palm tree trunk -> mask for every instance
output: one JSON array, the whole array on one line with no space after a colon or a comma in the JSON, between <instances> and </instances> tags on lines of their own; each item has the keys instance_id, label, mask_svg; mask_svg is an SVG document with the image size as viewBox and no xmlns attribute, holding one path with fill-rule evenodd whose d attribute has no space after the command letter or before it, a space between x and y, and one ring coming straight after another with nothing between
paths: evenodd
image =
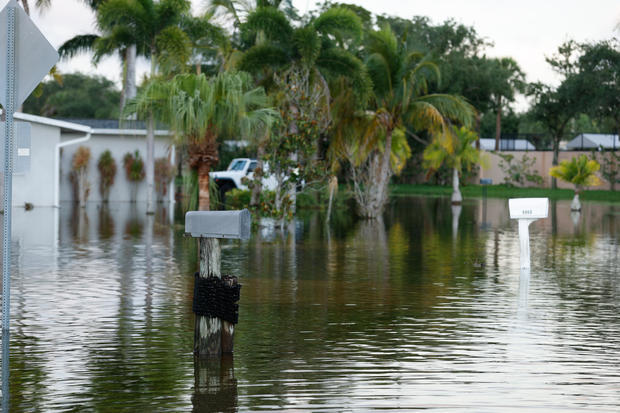
<instances>
[{"instance_id":1,"label":"palm tree trunk","mask_svg":"<svg viewBox=\"0 0 620 413\"><path fill-rule=\"evenodd\" d=\"M553 145L553 155L552 166L556 166L558 165L559 157L559 147L560 137L554 136ZM554 177L552 177L551 184L551 188L553 189L557 189L557 179Z\"/></svg>"},{"instance_id":2,"label":"palm tree trunk","mask_svg":"<svg viewBox=\"0 0 620 413\"><path fill-rule=\"evenodd\" d=\"M459 181L459 172L457 168L453 168L453 177L452 181L453 187L453 192L451 198L451 203L454 205L460 205L462 202L462 196L459 188L460 184Z\"/></svg>"},{"instance_id":3,"label":"palm tree trunk","mask_svg":"<svg viewBox=\"0 0 620 413\"><path fill-rule=\"evenodd\" d=\"M387 129L386 134L385 149L383 154L375 153L371 154L371 163L369 172L374 179L374 183L368 182L364 190L367 194L365 205L358 205L358 209L361 216L365 218L372 219L378 218L381 214L388 198L388 186L391 175L391 166L390 161L393 129Z\"/></svg>"},{"instance_id":4,"label":"palm tree trunk","mask_svg":"<svg viewBox=\"0 0 620 413\"><path fill-rule=\"evenodd\" d=\"M126 53L126 76L124 84L124 90L125 102L136 97L137 90L136 87L136 70L137 48L135 44L128 47Z\"/></svg>"},{"instance_id":5,"label":"palm tree trunk","mask_svg":"<svg viewBox=\"0 0 620 413\"><path fill-rule=\"evenodd\" d=\"M147 121L147 143L146 163L145 167L147 187L147 214L153 214L154 212L153 194L154 190L154 118L152 112L149 112L149 117Z\"/></svg>"},{"instance_id":6,"label":"palm tree trunk","mask_svg":"<svg viewBox=\"0 0 620 413\"><path fill-rule=\"evenodd\" d=\"M331 215L332 205L333 199L336 192L338 188L338 180L337 176L334 175L330 177L329 184L329 198L327 214L326 219L326 223L329 223Z\"/></svg>"},{"instance_id":7,"label":"palm tree trunk","mask_svg":"<svg viewBox=\"0 0 620 413\"><path fill-rule=\"evenodd\" d=\"M152 111L149 111L149 115L147 123L147 140L146 145L147 149L145 170L146 174L147 192L146 191L147 202L146 214L154 214L154 208L153 196L154 188L154 131L155 127L154 122L154 117ZM156 53L154 45L151 48L151 69L150 78L153 79L156 71L155 58L155 53Z\"/></svg>"},{"instance_id":8,"label":"palm tree trunk","mask_svg":"<svg viewBox=\"0 0 620 413\"><path fill-rule=\"evenodd\" d=\"M262 191L262 179L265 175L263 159L265 154L265 150L264 143L259 142L257 150L257 165L254 172L254 182L251 191L251 195L250 206L257 207L260 202L260 195Z\"/></svg>"},{"instance_id":9,"label":"palm tree trunk","mask_svg":"<svg viewBox=\"0 0 620 413\"><path fill-rule=\"evenodd\" d=\"M197 171L198 173L198 185L199 195L198 206L198 210L202 211L206 211L210 210L210 187L209 178L210 166L207 162L202 162L198 167Z\"/></svg>"},{"instance_id":10,"label":"palm tree trunk","mask_svg":"<svg viewBox=\"0 0 620 413\"><path fill-rule=\"evenodd\" d=\"M496 119L496 126L495 147L495 151L499 151L500 147L501 131L501 96L498 100Z\"/></svg>"}]
</instances>

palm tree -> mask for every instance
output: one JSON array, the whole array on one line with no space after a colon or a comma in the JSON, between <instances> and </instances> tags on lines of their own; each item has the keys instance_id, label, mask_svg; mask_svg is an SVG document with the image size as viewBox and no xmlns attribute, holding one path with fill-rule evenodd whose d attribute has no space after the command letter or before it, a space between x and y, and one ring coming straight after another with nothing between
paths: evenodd
<instances>
[{"instance_id":1,"label":"palm tree","mask_svg":"<svg viewBox=\"0 0 620 413\"><path fill-rule=\"evenodd\" d=\"M505 104L514 101L515 97L515 92L524 92L525 88L525 75L520 68L515 60L511 58L502 58L500 59L491 59L491 66L492 69L489 74L491 80L493 92L491 96L496 112L496 123L495 146L496 151L500 149L501 127L501 115Z\"/></svg>"},{"instance_id":2,"label":"palm tree","mask_svg":"<svg viewBox=\"0 0 620 413\"><path fill-rule=\"evenodd\" d=\"M464 127L454 127L437 136L426 148L423 155L425 167L429 169L429 173L433 172L443 165L447 166L453 170L453 191L451 199L452 203L456 205L461 204L462 200L462 196L459 187L459 176L464 168L469 170L471 166L479 163L481 159L480 151L474 147L477 139L477 134Z\"/></svg>"},{"instance_id":3,"label":"palm tree","mask_svg":"<svg viewBox=\"0 0 620 413\"><path fill-rule=\"evenodd\" d=\"M209 210L209 171L218 161L217 138L221 136L249 136L269 128L277 116L277 112L270 108L264 90L252 86L252 78L246 73L231 73L223 72L212 78L208 78L203 74L180 74L169 80L152 80L138 95L136 99L128 104L127 111L145 114L153 114L171 126L180 141L188 146L188 165L198 173L199 198L199 210Z\"/></svg>"},{"instance_id":4,"label":"palm tree","mask_svg":"<svg viewBox=\"0 0 620 413\"><path fill-rule=\"evenodd\" d=\"M371 165L373 179L369 186L364 188L365 195L363 204L358 203L358 211L362 217L375 218L381 213L388 197L388 183L394 172L391 162L394 131L406 131L409 127L415 131L427 131L438 133L446 128L446 119L454 120L466 126L470 126L474 117L475 109L461 97L453 95L429 93L431 82L439 82L440 76L438 67L419 53L407 50L403 39L398 39L388 25L384 29L370 33L366 47L368 54L366 65L373 83L373 95L369 109L378 133L370 134L376 138L384 136L380 145L370 152L367 162Z\"/></svg>"},{"instance_id":5,"label":"palm tree","mask_svg":"<svg viewBox=\"0 0 620 413\"><path fill-rule=\"evenodd\" d=\"M367 101L370 89L370 82L362 62L345 48L347 41L361 36L362 25L358 16L351 10L340 7L331 8L300 27L294 27L289 16L277 8L280 2L258 1L259 7L249 13L241 28L244 38L251 45L244 53L239 64L240 68L255 74L259 84L263 85L273 98L285 120L271 137L283 141L305 136L304 150L291 149L288 154L280 153L271 159L270 166L279 178L276 190L276 202L282 198L281 194L288 192L293 212L295 208L295 189L289 177L293 169L301 165L303 174L304 166L317 157L318 137L324 134L331 122L330 111L330 82L340 76L348 76L357 95L358 102L362 105ZM303 125L312 124L312 131L305 130ZM308 135L314 148L308 148Z\"/></svg>"},{"instance_id":6,"label":"palm tree","mask_svg":"<svg viewBox=\"0 0 620 413\"><path fill-rule=\"evenodd\" d=\"M154 78L157 72L158 63L161 67L184 69L191 54L191 48L190 41L187 35L179 26L183 16L190 12L190 2L186 0L107 0L99 6L97 16L99 25L110 30L110 40L113 44L117 42L121 44L135 45L138 53L150 57L151 68L149 77ZM146 171L147 193L147 214L152 214L154 210L153 194L154 190L154 117L152 113L147 116L147 136Z\"/></svg>"},{"instance_id":7,"label":"palm tree","mask_svg":"<svg viewBox=\"0 0 620 413\"><path fill-rule=\"evenodd\" d=\"M551 168L549 172L552 176L575 186L575 194L571 204L571 211L581 211L581 206L579 199L579 195L583 188L589 186L597 186L601 184L600 179L594 173L600 169L600 164L595 160L588 159L587 155L580 155L578 159L574 157L570 160L561 161L557 166Z\"/></svg>"}]
</instances>

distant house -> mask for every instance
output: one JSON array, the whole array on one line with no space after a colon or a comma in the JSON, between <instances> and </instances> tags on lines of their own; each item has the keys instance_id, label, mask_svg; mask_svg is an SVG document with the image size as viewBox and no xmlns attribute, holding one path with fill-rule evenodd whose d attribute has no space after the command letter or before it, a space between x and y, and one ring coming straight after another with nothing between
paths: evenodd
<instances>
[{"instance_id":1,"label":"distant house","mask_svg":"<svg viewBox=\"0 0 620 413\"><path fill-rule=\"evenodd\" d=\"M618 136L619 135L586 133L578 135L573 139L567 143L566 148L570 150L581 149L597 149L601 148L606 149L620 149L620 140Z\"/></svg>"},{"instance_id":2,"label":"distant house","mask_svg":"<svg viewBox=\"0 0 620 413\"><path fill-rule=\"evenodd\" d=\"M528 141L524 139L501 139L500 141L499 150L504 151L531 151L536 150L535 146ZM480 148L483 150L490 151L495 150L495 139L481 138L480 141Z\"/></svg>"},{"instance_id":3,"label":"distant house","mask_svg":"<svg viewBox=\"0 0 620 413\"><path fill-rule=\"evenodd\" d=\"M23 206L28 202L36 207L53 206L59 207L62 201L74 201L70 178L72 157L79 146L87 146L91 152L91 158L88 169L88 179L91 188L88 200L96 202L101 200L99 192L99 173L96 162L103 151L110 150L117 164L117 173L115 182L110 191L110 202L126 202L130 200L130 188L123 169L122 160L125 153L139 151L142 158L146 159L146 131L142 129L119 129L117 124L110 124L90 126L84 121L67 121L20 113L15 113L15 120L29 125L30 134L29 148L18 148L17 155L18 162L26 158L29 166L25 171L14 173L12 204L16 206ZM167 156L174 165L175 155L169 132L157 130L155 142L155 158ZM146 185L143 181L138 188L137 202L144 202L146 198ZM170 188L166 201L173 202L173 188ZM4 192L0 186L0 195Z\"/></svg>"}]
</instances>

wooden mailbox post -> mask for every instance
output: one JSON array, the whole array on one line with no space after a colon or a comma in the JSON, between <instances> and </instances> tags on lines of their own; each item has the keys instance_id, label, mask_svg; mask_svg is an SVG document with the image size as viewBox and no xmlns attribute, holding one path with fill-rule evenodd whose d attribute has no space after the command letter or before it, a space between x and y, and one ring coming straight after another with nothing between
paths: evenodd
<instances>
[{"instance_id":1,"label":"wooden mailbox post","mask_svg":"<svg viewBox=\"0 0 620 413\"><path fill-rule=\"evenodd\" d=\"M198 285L199 279L222 278L220 267L221 253L219 239L249 239L251 219L249 211L245 209L240 211L191 211L186 214L185 221L185 234L199 239L200 245L200 269L196 281ZM195 329L194 352L200 356L218 356L222 353L233 353L234 323L215 317L196 314ZM236 277L227 277L224 282L230 287L236 286ZM197 287L195 287L195 297L197 293Z\"/></svg>"}]
</instances>

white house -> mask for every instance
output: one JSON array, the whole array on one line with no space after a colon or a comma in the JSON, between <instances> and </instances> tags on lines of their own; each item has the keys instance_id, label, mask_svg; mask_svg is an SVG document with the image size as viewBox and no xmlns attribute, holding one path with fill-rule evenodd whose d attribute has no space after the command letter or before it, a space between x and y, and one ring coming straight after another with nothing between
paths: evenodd
<instances>
[{"instance_id":1,"label":"white house","mask_svg":"<svg viewBox=\"0 0 620 413\"><path fill-rule=\"evenodd\" d=\"M526 150L531 151L536 150L535 146L525 139L500 139L499 149L503 151L522 151ZM480 141L480 147L482 150L491 151L495 149L495 139L483 138Z\"/></svg>"},{"instance_id":2,"label":"white house","mask_svg":"<svg viewBox=\"0 0 620 413\"><path fill-rule=\"evenodd\" d=\"M79 146L87 146L91 152L91 158L88 168L88 178L91 188L88 202L101 202L99 190L99 173L97 167L98 157L106 150L110 150L117 165L117 172L115 182L110 191L110 202L130 202L130 187L125 175L122 160L126 153L138 151L144 160L146 156L146 131L142 129L122 129L98 128L82 124L15 112L15 121L28 123L30 127L30 151L21 151L20 155L30 155L29 169L24 172L13 173L13 206L24 206L27 202L36 207L49 206L59 206L62 201L74 201L70 174L73 155ZM175 153L169 131L156 131L155 148L155 158L168 157L173 165L175 164ZM143 180L139 185L136 202L146 202L146 184ZM174 202L174 191L171 182L165 202Z\"/></svg>"},{"instance_id":3,"label":"white house","mask_svg":"<svg viewBox=\"0 0 620 413\"><path fill-rule=\"evenodd\" d=\"M616 150L620 149L620 141L618 135L604 134L585 133L578 135L573 139L567 143L567 149L597 149L601 148L606 149L612 149Z\"/></svg>"}]
</instances>

